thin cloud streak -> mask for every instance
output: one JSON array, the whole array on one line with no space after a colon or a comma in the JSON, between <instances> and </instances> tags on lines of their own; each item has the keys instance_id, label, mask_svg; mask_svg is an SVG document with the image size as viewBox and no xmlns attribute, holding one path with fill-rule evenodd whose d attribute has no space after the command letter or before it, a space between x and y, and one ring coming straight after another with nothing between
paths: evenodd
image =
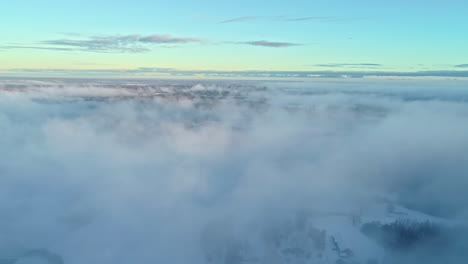
<instances>
[{"instance_id":1,"label":"thin cloud streak","mask_svg":"<svg viewBox=\"0 0 468 264\"><path fill-rule=\"evenodd\" d=\"M278 18L275 20L288 22L301 21L323 21L327 20L336 19L336 17L318 16L309 16L307 17L297 17L287 18L281 17L283 18Z\"/></svg>"},{"instance_id":2,"label":"thin cloud streak","mask_svg":"<svg viewBox=\"0 0 468 264\"><path fill-rule=\"evenodd\" d=\"M380 67L384 66L382 64L372 63L332 63L328 64L316 64L312 66L323 67L327 67L331 68L340 67Z\"/></svg>"},{"instance_id":3,"label":"thin cloud streak","mask_svg":"<svg viewBox=\"0 0 468 264\"><path fill-rule=\"evenodd\" d=\"M138 41L146 43L167 44L175 44L194 43L203 43L206 41L200 38L180 37L173 37L170 35L149 35L151 36L140 37L136 40Z\"/></svg>"},{"instance_id":4,"label":"thin cloud streak","mask_svg":"<svg viewBox=\"0 0 468 264\"><path fill-rule=\"evenodd\" d=\"M397 77L401 78L414 77L433 77L468 78L468 71L428 71L406 72L378 71L227 71L205 70L182 70L171 68L163 68L141 67L133 69L18 69L4 70L1 76L9 76L17 74L42 75L49 75L82 76L97 75L101 77L104 75L111 76L132 76L157 77L158 75L171 76L195 76L213 78L222 78L226 77L233 78L304 78L308 79L321 78L332 78L336 79L353 78L380 77Z\"/></svg>"},{"instance_id":5,"label":"thin cloud streak","mask_svg":"<svg viewBox=\"0 0 468 264\"><path fill-rule=\"evenodd\" d=\"M13 49L28 49L45 50L64 51L76 51L76 49L68 48L49 47L30 46L8 45L10 46L0 46L0 50L2 49L6 50Z\"/></svg>"},{"instance_id":6,"label":"thin cloud streak","mask_svg":"<svg viewBox=\"0 0 468 264\"><path fill-rule=\"evenodd\" d=\"M31 45L24 46L20 45L16 45L0 46L3 49L32 49L45 50L68 51L74 51L104 53L143 53L151 51L151 45L178 44L191 44L189 43L201 44L207 42L203 39L190 37L177 37L167 34L156 34L144 36L142 35L135 34L131 35L106 35L90 36L85 38L77 39L68 38L42 41L33 46Z\"/></svg>"},{"instance_id":7,"label":"thin cloud streak","mask_svg":"<svg viewBox=\"0 0 468 264\"><path fill-rule=\"evenodd\" d=\"M260 41L254 41L240 42L237 43L241 44L245 44L255 46L269 47L276 48L287 47L303 45L301 44L286 42L275 42L263 40L258 40Z\"/></svg>"},{"instance_id":8,"label":"thin cloud streak","mask_svg":"<svg viewBox=\"0 0 468 264\"><path fill-rule=\"evenodd\" d=\"M242 22L247 21L260 19L262 17L256 16L245 16L241 17L238 17L226 20L224 20L217 23L221 24L227 23Z\"/></svg>"},{"instance_id":9,"label":"thin cloud streak","mask_svg":"<svg viewBox=\"0 0 468 264\"><path fill-rule=\"evenodd\" d=\"M0 46L0 49L30 49L47 50L64 51L85 52L108 53L141 53L150 52L152 46L156 45L164 48L175 47L172 45L187 44L207 44L210 42L202 38L186 37L176 37L168 34L162 35L157 34L144 36L136 34L131 35L105 35L91 36L84 39L74 39L68 38L42 41L33 46L29 45L28 46L16 45ZM241 44L255 46L276 48L298 46L303 44L288 42L280 42L264 40L258 40L254 41L232 41L220 42L217 44Z\"/></svg>"},{"instance_id":10,"label":"thin cloud streak","mask_svg":"<svg viewBox=\"0 0 468 264\"><path fill-rule=\"evenodd\" d=\"M242 17L237 17L217 22L219 24L234 23L251 21L256 20L262 20L280 22L297 22L318 21L330 22L337 21L345 21L361 19L363 18L345 18L329 16L307 16L301 17L279 16L240 16Z\"/></svg>"}]
</instances>

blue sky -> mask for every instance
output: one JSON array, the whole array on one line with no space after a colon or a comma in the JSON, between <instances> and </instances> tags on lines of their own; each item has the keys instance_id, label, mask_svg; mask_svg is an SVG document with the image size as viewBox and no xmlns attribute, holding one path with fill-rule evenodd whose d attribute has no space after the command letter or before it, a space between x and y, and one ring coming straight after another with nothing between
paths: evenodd
<instances>
[{"instance_id":1,"label":"blue sky","mask_svg":"<svg viewBox=\"0 0 468 264\"><path fill-rule=\"evenodd\" d=\"M7 74L22 70L46 71L55 70L79 71L90 70L129 70L142 68L169 69L176 71L357 71L413 72L418 71L459 71L468 70L468 56L466 27L468 23L468 1L340 1L336 0L320 1L303 0L281 1L180 1L116 0L47 1L31 0L26 2L13 1L2 7L2 37L0 41L0 73Z\"/></svg>"}]
</instances>

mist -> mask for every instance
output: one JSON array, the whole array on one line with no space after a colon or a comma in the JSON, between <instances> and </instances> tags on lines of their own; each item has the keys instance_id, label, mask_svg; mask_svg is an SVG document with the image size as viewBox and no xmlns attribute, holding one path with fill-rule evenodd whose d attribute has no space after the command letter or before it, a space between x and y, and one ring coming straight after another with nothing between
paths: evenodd
<instances>
[{"instance_id":1,"label":"mist","mask_svg":"<svg viewBox=\"0 0 468 264\"><path fill-rule=\"evenodd\" d=\"M0 79L0 263L113 263L232 263L395 263L421 263L435 254L446 263L458 263L467 257L458 248L468 248L468 242L450 228L465 230L468 217L468 89L468 83L461 81L396 81L374 80L327 82L182 81L128 81ZM338 232L346 242L348 224L322 217L360 216L362 224L374 221L389 222L388 218L375 218L371 213L376 204L406 211L396 218L433 222L451 230L444 233L443 238L453 242L438 253L430 247L416 246L401 256L394 251L356 231L361 243L348 242L355 256L346 258L325 249ZM325 237L305 245L303 230ZM279 244L289 249L313 248L317 254L288 253Z\"/></svg>"}]
</instances>

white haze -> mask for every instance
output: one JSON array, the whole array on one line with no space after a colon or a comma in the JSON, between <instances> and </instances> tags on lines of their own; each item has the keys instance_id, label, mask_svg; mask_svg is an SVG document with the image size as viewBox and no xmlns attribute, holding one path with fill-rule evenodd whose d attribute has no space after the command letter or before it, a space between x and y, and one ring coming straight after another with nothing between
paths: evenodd
<instances>
[{"instance_id":1,"label":"white haze","mask_svg":"<svg viewBox=\"0 0 468 264\"><path fill-rule=\"evenodd\" d=\"M348 211L379 196L389 196L408 207L441 217L466 221L468 214L468 84L463 82L335 82L294 82L286 83L174 81L112 81L4 80L0 84L0 256L30 249L45 249L61 256L67 264L169 263L174 264L205 263L203 237L207 230L220 229L219 236L252 237L253 242L267 226L286 220L300 210ZM259 241L256 250L263 250Z\"/></svg>"}]
</instances>

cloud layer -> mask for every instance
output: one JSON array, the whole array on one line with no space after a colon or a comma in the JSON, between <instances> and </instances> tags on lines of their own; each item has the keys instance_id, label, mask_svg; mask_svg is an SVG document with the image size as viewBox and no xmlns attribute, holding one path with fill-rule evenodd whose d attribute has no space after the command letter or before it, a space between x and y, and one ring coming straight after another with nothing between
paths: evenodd
<instances>
[{"instance_id":1,"label":"cloud layer","mask_svg":"<svg viewBox=\"0 0 468 264\"><path fill-rule=\"evenodd\" d=\"M73 76L82 77L86 76L113 77L119 76L126 77L147 77L170 76L185 77L196 76L208 78L288 78L314 79L321 78L349 79L370 78L397 78L401 79L408 78L430 78L434 77L441 78L468 78L468 71L456 70L424 71L404 72L392 71L360 70L334 70L312 71L230 71L208 70L182 70L171 68L147 67L141 67L134 69L81 69L77 70L71 69L16 69L6 70L0 75L7 76L23 75L34 76L60 76L69 77ZM344 65L341 67L360 68L377 68L379 64L336 64L323 66L329 68L340 67L336 65ZM257 45L275 48L287 47L296 44L277 42L266 42L262 42L248 45Z\"/></svg>"},{"instance_id":2,"label":"cloud layer","mask_svg":"<svg viewBox=\"0 0 468 264\"><path fill-rule=\"evenodd\" d=\"M301 17L281 16L240 16L242 17L237 17L217 22L221 24L243 22L257 20L264 20L280 22L292 22L315 21L332 21L343 20L344 18L331 17L327 16L309 16Z\"/></svg>"},{"instance_id":3,"label":"cloud layer","mask_svg":"<svg viewBox=\"0 0 468 264\"><path fill-rule=\"evenodd\" d=\"M275 42L263 40L258 40L260 41L253 41L241 42L239 43L256 46L271 47L275 48L288 47L297 46L301 44L292 43L288 42Z\"/></svg>"},{"instance_id":4,"label":"cloud layer","mask_svg":"<svg viewBox=\"0 0 468 264\"><path fill-rule=\"evenodd\" d=\"M458 82L430 83L426 82L312 83L287 82L283 83L162 81L120 81L36 80L4 79L0 82L0 155L0 212L0 254L21 257L33 249L42 249L42 258L59 256L67 263L196 263L206 263L205 250L218 241L230 241L230 236L254 243L258 256L270 254L261 246L262 231L305 209L332 212L347 212L361 207L377 195L390 194L400 203L424 212L452 219L462 219L468 215L466 193L468 166L467 117L468 113L466 84Z\"/></svg>"},{"instance_id":5,"label":"cloud layer","mask_svg":"<svg viewBox=\"0 0 468 264\"><path fill-rule=\"evenodd\" d=\"M126 35L124 36L95 36L85 40L64 39L44 41L40 44L63 47L70 47L73 49L80 49L85 51L100 52L146 52L151 50L142 44L177 44L198 43L202 43L205 41L199 38L179 37L174 37L170 35L149 35L145 36L137 35Z\"/></svg>"},{"instance_id":6,"label":"cloud layer","mask_svg":"<svg viewBox=\"0 0 468 264\"><path fill-rule=\"evenodd\" d=\"M46 50L61 51L84 52L113 53L139 53L150 52L152 47L156 45L160 47L174 47L178 45L194 44L205 44L210 43L206 40L201 38L185 37L176 37L168 34L162 35L155 34L151 35L142 35L134 34L132 35L111 35L91 36L83 38L72 39L68 38L42 41L33 45L8 45L0 46L0 49L31 49ZM230 44L228 43L243 44L264 47L289 47L301 45L296 43L286 42L278 42L262 40L256 41L232 41L217 43L220 44ZM247 17L238 19L251 19Z\"/></svg>"},{"instance_id":7,"label":"cloud layer","mask_svg":"<svg viewBox=\"0 0 468 264\"><path fill-rule=\"evenodd\" d=\"M349 67L371 67L379 67L383 66L382 64L370 63L332 63L328 64L317 64L313 66L324 67L334 68Z\"/></svg>"},{"instance_id":8,"label":"cloud layer","mask_svg":"<svg viewBox=\"0 0 468 264\"><path fill-rule=\"evenodd\" d=\"M151 46L158 45L164 47L168 45L177 45L194 43L201 44L207 42L203 39L190 37L177 37L167 34L142 35L134 34L132 35L105 35L84 37L71 39L67 38L42 41L34 45L10 45L0 46L0 49L31 49L50 50L61 51L84 52L113 53L141 53L151 51Z\"/></svg>"}]
</instances>

